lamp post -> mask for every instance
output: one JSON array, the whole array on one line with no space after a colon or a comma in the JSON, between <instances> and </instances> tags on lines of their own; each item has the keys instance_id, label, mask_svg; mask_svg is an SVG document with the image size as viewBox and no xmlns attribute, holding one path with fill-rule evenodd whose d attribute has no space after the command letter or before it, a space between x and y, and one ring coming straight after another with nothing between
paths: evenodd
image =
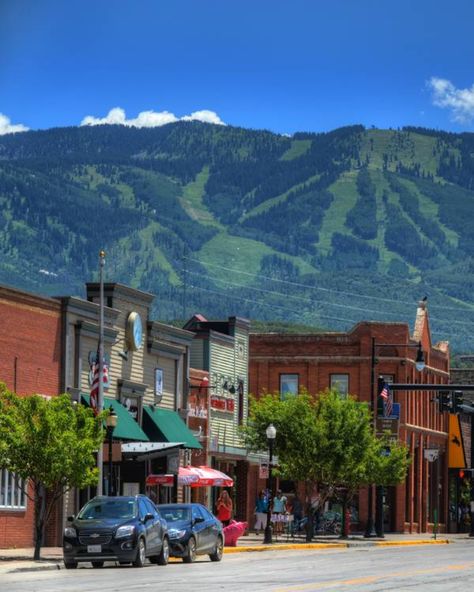
<instances>
[{"instance_id":1,"label":"lamp post","mask_svg":"<svg viewBox=\"0 0 474 592\"><path fill-rule=\"evenodd\" d=\"M114 495L115 493L113 483L113 459L112 455L113 435L114 430L117 425L117 416L112 407L110 405L108 417L106 417L106 423L108 442L108 480L107 495Z\"/></svg>"},{"instance_id":2,"label":"lamp post","mask_svg":"<svg viewBox=\"0 0 474 592\"><path fill-rule=\"evenodd\" d=\"M266 430L266 435L268 443L269 449L269 456L268 479L267 488L269 492L269 496L267 510L267 517L264 535L264 544L272 544L271 513L272 489L272 472L273 450L274 441L276 437L276 429L273 424L269 424Z\"/></svg>"},{"instance_id":3,"label":"lamp post","mask_svg":"<svg viewBox=\"0 0 474 592\"><path fill-rule=\"evenodd\" d=\"M375 392L375 368L377 363L376 352L376 347L396 347L417 348L415 363L416 370L420 372L425 368L425 361L421 341L416 344L404 343L376 343L372 336L371 359L370 403L374 433L376 429L377 405L377 396ZM374 529L373 498L373 483L368 487L368 511L366 527L364 537L368 538L377 536L383 538L384 536L383 521L383 486L377 486L376 491L376 521Z\"/></svg>"}]
</instances>

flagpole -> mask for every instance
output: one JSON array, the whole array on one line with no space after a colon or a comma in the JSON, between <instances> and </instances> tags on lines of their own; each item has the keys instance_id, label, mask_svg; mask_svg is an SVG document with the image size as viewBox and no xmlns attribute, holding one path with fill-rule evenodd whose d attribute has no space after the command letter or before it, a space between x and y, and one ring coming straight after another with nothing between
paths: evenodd
<instances>
[{"instance_id":1,"label":"flagpole","mask_svg":"<svg viewBox=\"0 0 474 592\"><path fill-rule=\"evenodd\" d=\"M103 270L105 263L105 251L101 250L99 254L99 276L100 294L99 333L99 374L98 397L98 412L101 413L104 407L104 390L103 375L104 345L104 293ZM103 495L103 445L101 444L98 451L97 456L98 480L97 491L97 495Z\"/></svg>"}]
</instances>

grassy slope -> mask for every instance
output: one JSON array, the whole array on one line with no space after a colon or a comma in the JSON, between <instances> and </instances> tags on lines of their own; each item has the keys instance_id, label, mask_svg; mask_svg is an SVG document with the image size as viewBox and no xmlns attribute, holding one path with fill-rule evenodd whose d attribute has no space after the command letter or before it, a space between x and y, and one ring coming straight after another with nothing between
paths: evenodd
<instances>
[{"instance_id":1,"label":"grassy slope","mask_svg":"<svg viewBox=\"0 0 474 592\"><path fill-rule=\"evenodd\" d=\"M326 255L330 252L332 235L336 232L343 234L351 234L345 225L346 216L356 203L358 196L355 182L357 175L357 171L351 171L341 175L338 180L329 187L329 191L334 195L334 199L330 206L326 211L319 235L319 240L316 244L317 249Z\"/></svg>"},{"instance_id":2,"label":"grassy slope","mask_svg":"<svg viewBox=\"0 0 474 592\"><path fill-rule=\"evenodd\" d=\"M305 140L293 140L290 147L280 158L280 160L292 160L297 158L303 155L310 147L312 142L309 138Z\"/></svg>"},{"instance_id":3,"label":"grassy slope","mask_svg":"<svg viewBox=\"0 0 474 592\"><path fill-rule=\"evenodd\" d=\"M289 195L292 191L297 190L303 187L307 184L316 181L320 178L319 174L310 177L302 183L297 184L292 187L287 191L275 197L273 197L261 203L240 218L240 222L241 222L248 218L252 217L261 213L282 202L286 201Z\"/></svg>"},{"instance_id":4,"label":"grassy slope","mask_svg":"<svg viewBox=\"0 0 474 592\"><path fill-rule=\"evenodd\" d=\"M203 202L203 198L205 191L205 186L209 177L209 167L205 166L202 170L196 177L196 180L184 186L180 201L183 207L190 217L200 223L210 225L222 229L224 228L214 217L211 211L207 208Z\"/></svg>"},{"instance_id":5,"label":"grassy slope","mask_svg":"<svg viewBox=\"0 0 474 592\"><path fill-rule=\"evenodd\" d=\"M231 275L231 272L227 272L211 265L218 261L220 267L246 272L233 279L229 277L229 281L251 284L256 279L251 275L246 276L245 273L257 275L260 271L260 263L263 256L268 255L279 255L295 264L302 274L317 272L313 267L299 258L281 254L263 243L253 240L229 235L222 231L205 244L197 255L201 262L205 265L209 264L209 273L216 275L220 274Z\"/></svg>"}]
</instances>

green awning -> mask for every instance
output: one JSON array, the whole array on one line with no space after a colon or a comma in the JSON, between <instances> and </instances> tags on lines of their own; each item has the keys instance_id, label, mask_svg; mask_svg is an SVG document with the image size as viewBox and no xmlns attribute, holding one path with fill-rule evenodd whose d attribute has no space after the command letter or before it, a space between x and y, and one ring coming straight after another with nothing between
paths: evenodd
<instances>
[{"instance_id":1,"label":"green awning","mask_svg":"<svg viewBox=\"0 0 474 592\"><path fill-rule=\"evenodd\" d=\"M176 411L158 408L148 405L144 407L143 426L146 433L151 441L182 442L185 448L199 449L203 448Z\"/></svg>"},{"instance_id":2,"label":"green awning","mask_svg":"<svg viewBox=\"0 0 474 592\"><path fill-rule=\"evenodd\" d=\"M111 405L117 416L117 425L114 430L113 434L114 438L135 441L149 441L149 439L141 428L122 404L118 400L104 397L104 408L108 409ZM81 394L82 398L87 405L90 405L90 395L86 394Z\"/></svg>"}]
</instances>

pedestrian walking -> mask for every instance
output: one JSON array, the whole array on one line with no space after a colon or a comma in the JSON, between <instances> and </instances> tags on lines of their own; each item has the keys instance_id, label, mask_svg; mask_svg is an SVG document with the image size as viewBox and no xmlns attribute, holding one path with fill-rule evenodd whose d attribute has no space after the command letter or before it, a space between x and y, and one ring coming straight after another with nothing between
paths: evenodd
<instances>
[{"instance_id":1,"label":"pedestrian walking","mask_svg":"<svg viewBox=\"0 0 474 592\"><path fill-rule=\"evenodd\" d=\"M287 512L287 500L286 496L283 496L281 489L278 489L276 495L273 499L273 504L272 513L278 516L276 518L275 530L276 534L281 533L283 528L282 526L282 522L279 518L279 516Z\"/></svg>"}]
</instances>

